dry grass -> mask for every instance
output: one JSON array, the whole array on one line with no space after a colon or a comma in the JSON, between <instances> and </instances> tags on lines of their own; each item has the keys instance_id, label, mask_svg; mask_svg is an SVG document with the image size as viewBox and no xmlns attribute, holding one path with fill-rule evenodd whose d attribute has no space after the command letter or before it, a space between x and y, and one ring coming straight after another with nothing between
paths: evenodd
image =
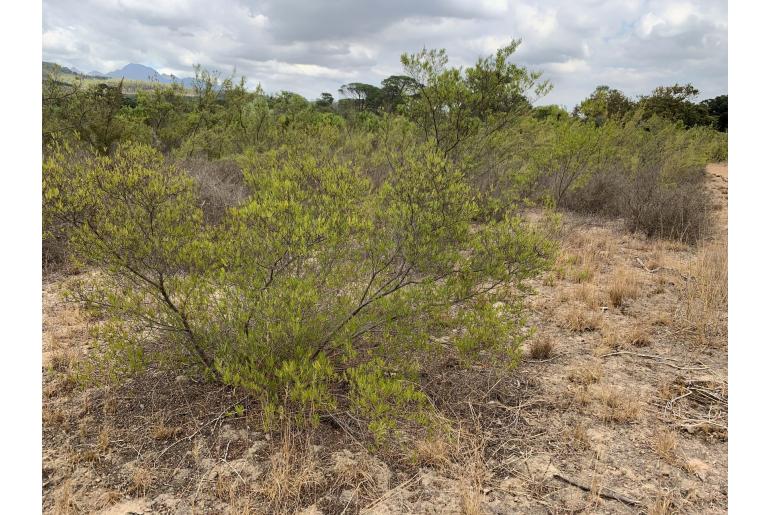
<instances>
[{"instance_id":1,"label":"dry grass","mask_svg":"<svg viewBox=\"0 0 770 515\"><path fill-rule=\"evenodd\" d=\"M621 333L614 324L605 323L600 327L601 335L601 341L602 347L613 350L617 350L623 347L623 338ZM600 353L604 355L604 352Z\"/></svg>"},{"instance_id":2,"label":"dry grass","mask_svg":"<svg viewBox=\"0 0 770 515\"><path fill-rule=\"evenodd\" d=\"M458 450L462 449L461 458L456 468L455 475L460 481L460 510L465 515L480 515L484 514L483 504L485 499L484 492L484 484L490 479L492 475L487 466L485 458L485 450L486 442L484 438L478 435L482 433L478 427L473 433L461 434L458 438Z\"/></svg>"},{"instance_id":3,"label":"dry grass","mask_svg":"<svg viewBox=\"0 0 770 515\"><path fill-rule=\"evenodd\" d=\"M161 441L165 440L169 440L175 438L183 432L183 428L179 427L174 427L166 425L164 422L162 422L152 426L150 430L150 434L153 439Z\"/></svg>"},{"instance_id":4,"label":"dry grass","mask_svg":"<svg viewBox=\"0 0 770 515\"><path fill-rule=\"evenodd\" d=\"M676 465L679 463L680 459L678 452L678 440L677 436L673 431L667 430L662 430L654 435L651 444L651 449L667 463L672 465Z\"/></svg>"},{"instance_id":5,"label":"dry grass","mask_svg":"<svg viewBox=\"0 0 770 515\"><path fill-rule=\"evenodd\" d=\"M548 359L553 355L554 345L553 341L550 337L544 336L538 336L531 344L529 351L530 358L536 360L543 360Z\"/></svg>"},{"instance_id":6,"label":"dry grass","mask_svg":"<svg viewBox=\"0 0 770 515\"><path fill-rule=\"evenodd\" d=\"M653 503L648 507L647 514L650 515L670 515L676 512L676 507L673 500L673 496L669 493L667 493L657 497Z\"/></svg>"},{"instance_id":7,"label":"dry grass","mask_svg":"<svg viewBox=\"0 0 770 515\"><path fill-rule=\"evenodd\" d=\"M635 347L646 347L652 344L652 337L649 326L641 322L637 322L630 330L628 333L627 340L629 344Z\"/></svg>"},{"instance_id":8,"label":"dry grass","mask_svg":"<svg viewBox=\"0 0 770 515\"><path fill-rule=\"evenodd\" d=\"M618 307L622 306L624 302L638 297L640 289L638 279L632 271L625 268L621 268L616 271L610 280L609 288L607 292L609 297L610 302L614 307Z\"/></svg>"},{"instance_id":9,"label":"dry grass","mask_svg":"<svg viewBox=\"0 0 770 515\"><path fill-rule=\"evenodd\" d=\"M568 371L568 378L571 382L582 385L587 385L596 383L602 378L602 369L600 365L596 364L591 364L574 367Z\"/></svg>"},{"instance_id":10,"label":"dry grass","mask_svg":"<svg viewBox=\"0 0 770 515\"><path fill-rule=\"evenodd\" d=\"M561 321L561 326L564 328L574 332L583 332L596 330L601 324L601 319L596 313L588 312L577 306L571 305Z\"/></svg>"},{"instance_id":11,"label":"dry grass","mask_svg":"<svg viewBox=\"0 0 770 515\"><path fill-rule=\"evenodd\" d=\"M451 464L452 449L446 439L439 436L429 436L415 441L412 453L412 460L417 464L421 466L428 466L440 469L444 469Z\"/></svg>"},{"instance_id":12,"label":"dry grass","mask_svg":"<svg viewBox=\"0 0 770 515\"><path fill-rule=\"evenodd\" d=\"M130 479L129 489L133 494L144 496L152 484L155 478L154 474L150 470L137 466L133 468Z\"/></svg>"},{"instance_id":13,"label":"dry grass","mask_svg":"<svg viewBox=\"0 0 770 515\"><path fill-rule=\"evenodd\" d=\"M597 399L600 404L599 416L603 421L621 424L629 423L638 419L641 411L641 405L635 396L626 393L614 388L608 387L598 390Z\"/></svg>"},{"instance_id":14,"label":"dry grass","mask_svg":"<svg viewBox=\"0 0 770 515\"><path fill-rule=\"evenodd\" d=\"M304 493L318 485L323 481L323 474L308 438L301 438L287 425L282 432L282 440L276 452L270 456L268 469L260 482L256 487L257 493L267 501L270 512L292 513L301 509L301 498Z\"/></svg>"},{"instance_id":15,"label":"dry grass","mask_svg":"<svg viewBox=\"0 0 770 515\"><path fill-rule=\"evenodd\" d=\"M585 386L572 391L573 395L573 399L576 404L583 407L587 406L592 402L592 397L587 387Z\"/></svg>"},{"instance_id":16,"label":"dry grass","mask_svg":"<svg viewBox=\"0 0 770 515\"><path fill-rule=\"evenodd\" d=\"M600 302L600 298L599 293L595 285L588 283L582 283L574 291L574 299L583 303L590 309L598 309Z\"/></svg>"},{"instance_id":17,"label":"dry grass","mask_svg":"<svg viewBox=\"0 0 770 515\"><path fill-rule=\"evenodd\" d=\"M54 515L68 515L81 512L80 511L74 497L74 494L71 480L65 480L57 489L54 494L54 502L53 511Z\"/></svg>"},{"instance_id":18,"label":"dry grass","mask_svg":"<svg viewBox=\"0 0 770 515\"><path fill-rule=\"evenodd\" d=\"M728 296L728 267L727 248L724 242L715 242L701 248L688 270L691 279L686 282L682 296L682 317L685 328L694 334L697 342L705 345L724 342L727 328L726 319Z\"/></svg>"},{"instance_id":19,"label":"dry grass","mask_svg":"<svg viewBox=\"0 0 770 515\"><path fill-rule=\"evenodd\" d=\"M568 431L569 439L569 443L572 448L576 450L585 450L590 448L590 438L589 438L586 426L582 421L578 420L573 422Z\"/></svg>"},{"instance_id":20,"label":"dry grass","mask_svg":"<svg viewBox=\"0 0 770 515\"><path fill-rule=\"evenodd\" d=\"M47 405L43 405L42 416L43 427L49 427L56 428L65 425L67 420L64 412L59 409L46 404Z\"/></svg>"}]
</instances>

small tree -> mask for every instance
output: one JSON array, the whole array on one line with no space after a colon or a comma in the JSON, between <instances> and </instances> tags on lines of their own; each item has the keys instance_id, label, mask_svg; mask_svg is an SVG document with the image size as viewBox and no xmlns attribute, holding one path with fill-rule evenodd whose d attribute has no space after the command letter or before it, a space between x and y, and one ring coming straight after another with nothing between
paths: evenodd
<instances>
[{"instance_id":1,"label":"small tree","mask_svg":"<svg viewBox=\"0 0 770 515\"><path fill-rule=\"evenodd\" d=\"M464 70L448 66L448 57L445 50L423 50L413 55L401 55L401 61L407 75L412 78L416 86L415 94L407 100L405 113L422 128L425 138L431 140L447 156L459 157L462 147L483 146L484 142L497 132L508 127L531 107L531 102L547 93L551 87L549 81L540 81L541 74L507 62L519 46L520 41L513 41L508 45L501 48L493 55L478 60L475 66Z\"/></svg>"}]
</instances>

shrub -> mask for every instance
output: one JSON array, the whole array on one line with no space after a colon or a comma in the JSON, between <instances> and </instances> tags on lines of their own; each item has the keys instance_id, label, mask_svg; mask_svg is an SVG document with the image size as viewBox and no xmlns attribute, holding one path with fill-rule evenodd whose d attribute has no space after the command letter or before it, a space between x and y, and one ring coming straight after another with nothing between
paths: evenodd
<instances>
[{"instance_id":1,"label":"shrub","mask_svg":"<svg viewBox=\"0 0 770 515\"><path fill-rule=\"evenodd\" d=\"M625 218L630 230L638 230L650 236L662 237L692 243L705 236L711 227L710 204L703 182L705 165L713 152L713 130L701 128L685 130L676 125L653 118L645 122L631 120L622 126L612 122L594 130L604 133L600 138L604 152L595 171L565 195L564 205L575 210Z\"/></svg>"},{"instance_id":2,"label":"shrub","mask_svg":"<svg viewBox=\"0 0 770 515\"><path fill-rule=\"evenodd\" d=\"M313 416L337 405L339 389L348 383L351 402L372 420L375 432L391 429L387 420L399 412L377 408L373 400L395 407L418 406L421 392L404 388L400 381L419 371L420 357L447 350L426 336L438 325L455 336L455 351L471 359L491 352L514 360L518 355L520 314L515 302L504 302L505 310L492 305L506 297L504 285L517 283L540 272L551 261L551 243L511 217L479 228L470 224L478 210L466 178L430 146L404 150L384 183L376 189L357 164L338 158L320 162L300 145L278 152L273 151L244 158L244 175L250 196L228 212L219 225L205 225L195 181L146 145L120 146L112 157L90 157L70 167L67 147L52 148L43 168L46 217L68 224L72 257L85 266L97 266L102 272L72 293L108 319L102 339L132 356L140 349L143 362L151 363L162 355L176 357L212 379L249 389L270 406L287 401L301 408L301 416Z\"/></svg>"}]
</instances>

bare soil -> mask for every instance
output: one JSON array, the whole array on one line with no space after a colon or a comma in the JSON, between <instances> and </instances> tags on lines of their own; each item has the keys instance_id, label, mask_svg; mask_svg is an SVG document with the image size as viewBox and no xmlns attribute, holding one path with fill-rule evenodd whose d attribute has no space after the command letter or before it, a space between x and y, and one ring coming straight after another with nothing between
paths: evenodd
<instances>
[{"instance_id":1,"label":"bare soil","mask_svg":"<svg viewBox=\"0 0 770 515\"><path fill-rule=\"evenodd\" d=\"M88 328L96 322L63 301L61 292L71 278L48 275L43 283L43 512L48 513L326 513L723 513L727 511L727 363L726 306L715 317L719 329L697 337L682 316L688 282L694 281L690 266L705 249L727 245L727 165L708 166L708 186L713 195L716 229L711 239L696 247L629 234L620 221L565 214L561 237L562 251L555 269L531 282L532 291L524 301L535 334L526 345L523 362L513 371L490 365L465 369L450 361L439 363L424 385L439 412L459 430L442 438L415 431L398 447L379 448L357 438L353 419L327 416L315 430L263 431L257 408L243 392L151 369L125 383L106 386L82 386L72 377L73 366L92 349Z\"/></svg>"}]
</instances>

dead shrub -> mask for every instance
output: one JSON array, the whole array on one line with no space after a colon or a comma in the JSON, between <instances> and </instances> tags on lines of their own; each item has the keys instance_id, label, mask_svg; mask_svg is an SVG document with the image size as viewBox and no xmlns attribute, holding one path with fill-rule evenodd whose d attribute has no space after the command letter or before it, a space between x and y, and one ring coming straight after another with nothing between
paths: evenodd
<instances>
[{"instance_id":1,"label":"dead shrub","mask_svg":"<svg viewBox=\"0 0 770 515\"><path fill-rule=\"evenodd\" d=\"M190 158L181 162L179 166L197 181L199 188L199 198L206 223L216 224L224 217L228 209L237 205L246 199L248 192L241 169L234 161L228 160L210 161L203 159L194 159Z\"/></svg>"}]
</instances>

